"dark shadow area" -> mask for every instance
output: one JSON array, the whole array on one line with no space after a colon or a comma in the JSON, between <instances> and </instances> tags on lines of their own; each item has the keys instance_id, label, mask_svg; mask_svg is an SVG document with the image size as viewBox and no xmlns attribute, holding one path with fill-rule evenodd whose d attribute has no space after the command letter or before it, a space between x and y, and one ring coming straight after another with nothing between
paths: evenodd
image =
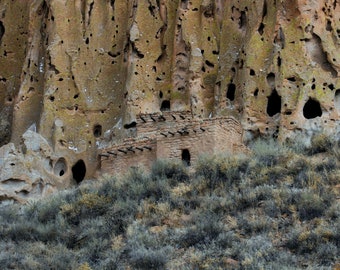
<instances>
[{"instance_id":1,"label":"dark shadow area","mask_svg":"<svg viewBox=\"0 0 340 270\"><path fill-rule=\"evenodd\" d=\"M85 178L86 172L86 166L83 160L79 160L72 168L72 174L74 179L78 184Z\"/></svg>"},{"instance_id":2,"label":"dark shadow area","mask_svg":"<svg viewBox=\"0 0 340 270\"><path fill-rule=\"evenodd\" d=\"M161 106L160 110L163 111L170 111L170 101L168 100L164 100L161 105Z\"/></svg>"},{"instance_id":3,"label":"dark shadow area","mask_svg":"<svg viewBox=\"0 0 340 270\"><path fill-rule=\"evenodd\" d=\"M3 24L0 20L0 44L2 39L2 38L5 32L5 29Z\"/></svg>"},{"instance_id":4,"label":"dark shadow area","mask_svg":"<svg viewBox=\"0 0 340 270\"><path fill-rule=\"evenodd\" d=\"M96 138L100 137L102 134L102 126L100 125L95 125L93 129L93 133Z\"/></svg>"},{"instance_id":5,"label":"dark shadow area","mask_svg":"<svg viewBox=\"0 0 340 270\"><path fill-rule=\"evenodd\" d=\"M304 106L303 110L303 114L306 119L312 119L317 117L322 116L322 112L321 108L320 103L316 100L309 98L309 99Z\"/></svg>"},{"instance_id":6,"label":"dark shadow area","mask_svg":"<svg viewBox=\"0 0 340 270\"><path fill-rule=\"evenodd\" d=\"M124 127L126 129L135 128L137 125L138 124L134 121L128 124L125 124Z\"/></svg>"},{"instance_id":7,"label":"dark shadow area","mask_svg":"<svg viewBox=\"0 0 340 270\"><path fill-rule=\"evenodd\" d=\"M233 83L229 83L228 86L226 97L231 101L233 101L235 99L236 85Z\"/></svg>"},{"instance_id":8,"label":"dark shadow area","mask_svg":"<svg viewBox=\"0 0 340 270\"><path fill-rule=\"evenodd\" d=\"M270 96L268 97L267 110L267 114L271 117L275 115L276 114L281 112L281 98L278 94L276 90L274 89Z\"/></svg>"},{"instance_id":9,"label":"dark shadow area","mask_svg":"<svg viewBox=\"0 0 340 270\"><path fill-rule=\"evenodd\" d=\"M182 152L182 160L183 162L186 166L190 166L191 164L190 160L191 158L190 153L188 149L183 149Z\"/></svg>"}]
</instances>

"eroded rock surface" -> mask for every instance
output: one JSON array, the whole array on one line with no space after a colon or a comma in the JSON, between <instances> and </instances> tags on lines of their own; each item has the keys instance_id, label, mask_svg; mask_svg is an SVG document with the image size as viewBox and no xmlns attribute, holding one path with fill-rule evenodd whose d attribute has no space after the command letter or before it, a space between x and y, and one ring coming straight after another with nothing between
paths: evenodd
<instances>
[{"instance_id":1,"label":"eroded rock surface","mask_svg":"<svg viewBox=\"0 0 340 270\"><path fill-rule=\"evenodd\" d=\"M47 141L39 134L31 130L27 130L22 136L23 142L16 146L12 143L7 144L0 148L0 178L0 201L3 203L10 203L14 201L19 202L24 202L29 198L40 196L44 196L56 190L69 186L72 172L64 158L56 156Z\"/></svg>"},{"instance_id":2,"label":"eroded rock surface","mask_svg":"<svg viewBox=\"0 0 340 270\"><path fill-rule=\"evenodd\" d=\"M340 89L340 5L338 1L270 0L249 1L193 0L34 0L20 1L2 0L0 4L0 130L1 144L14 143L4 146L3 159L12 158L7 149L18 151L21 137L30 126L35 125L37 134L45 140L54 156L65 161L70 172L69 177L79 179L91 177L97 169L97 144L104 139L116 141L129 135L129 131L123 128L134 122L138 113L151 113L168 110L179 111L190 111L194 117L204 118L210 115L232 116L241 122L246 134L245 141L264 134L285 139L304 138L308 141L312 134L321 131L339 137ZM3 180L24 178L7 175ZM68 185L71 180L55 179Z\"/></svg>"}]
</instances>

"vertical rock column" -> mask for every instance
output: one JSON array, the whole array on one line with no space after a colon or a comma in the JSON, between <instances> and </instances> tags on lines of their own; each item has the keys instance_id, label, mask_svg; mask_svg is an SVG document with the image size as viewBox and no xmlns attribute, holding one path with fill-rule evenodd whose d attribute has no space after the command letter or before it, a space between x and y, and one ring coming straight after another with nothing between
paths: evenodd
<instances>
[{"instance_id":1,"label":"vertical rock column","mask_svg":"<svg viewBox=\"0 0 340 270\"><path fill-rule=\"evenodd\" d=\"M30 24L29 17L30 8L31 1L16 1L4 0L0 2L0 145L10 142L12 126L14 126L15 122L12 123L14 100L18 93L21 86L22 68L24 65L27 49L27 45L29 42L29 31L34 25ZM26 99L26 96L20 96L19 99Z\"/></svg>"}]
</instances>

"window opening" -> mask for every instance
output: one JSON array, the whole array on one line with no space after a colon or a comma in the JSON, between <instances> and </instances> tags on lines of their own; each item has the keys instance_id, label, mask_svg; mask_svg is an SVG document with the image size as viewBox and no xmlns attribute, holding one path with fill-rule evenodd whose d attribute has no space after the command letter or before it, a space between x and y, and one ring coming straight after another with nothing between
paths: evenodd
<instances>
[{"instance_id":1,"label":"window opening","mask_svg":"<svg viewBox=\"0 0 340 270\"><path fill-rule=\"evenodd\" d=\"M182 160L186 166L190 166L191 164L190 158L191 159L190 153L188 149L183 149L182 152Z\"/></svg>"}]
</instances>

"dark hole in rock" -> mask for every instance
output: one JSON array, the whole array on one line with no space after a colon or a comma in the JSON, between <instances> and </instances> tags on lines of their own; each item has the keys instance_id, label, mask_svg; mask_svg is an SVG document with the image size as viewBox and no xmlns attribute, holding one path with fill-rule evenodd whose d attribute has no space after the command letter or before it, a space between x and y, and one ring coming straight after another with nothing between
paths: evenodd
<instances>
[{"instance_id":1,"label":"dark hole in rock","mask_svg":"<svg viewBox=\"0 0 340 270\"><path fill-rule=\"evenodd\" d=\"M73 178L77 183L79 183L85 178L86 172L86 168L85 164L83 160L79 160L72 168L72 172Z\"/></svg>"},{"instance_id":2,"label":"dark hole in rock","mask_svg":"<svg viewBox=\"0 0 340 270\"><path fill-rule=\"evenodd\" d=\"M135 128L137 124L135 121L132 122L128 124L125 124L124 127L126 129Z\"/></svg>"},{"instance_id":3,"label":"dark hole in rock","mask_svg":"<svg viewBox=\"0 0 340 270\"><path fill-rule=\"evenodd\" d=\"M189 150L187 149L183 149L182 152L182 160L186 166L190 166L191 164L190 159L191 161L191 156Z\"/></svg>"},{"instance_id":4,"label":"dark hole in rock","mask_svg":"<svg viewBox=\"0 0 340 270\"><path fill-rule=\"evenodd\" d=\"M207 60L206 59L205 63L207 66L213 68L214 66L215 65L211 62Z\"/></svg>"},{"instance_id":5,"label":"dark hole in rock","mask_svg":"<svg viewBox=\"0 0 340 270\"><path fill-rule=\"evenodd\" d=\"M257 97L259 92L259 89L257 87L254 92L254 96Z\"/></svg>"},{"instance_id":6,"label":"dark hole in rock","mask_svg":"<svg viewBox=\"0 0 340 270\"><path fill-rule=\"evenodd\" d=\"M250 69L250 73L249 71L250 76L254 76L255 75L255 71L252 69Z\"/></svg>"},{"instance_id":7,"label":"dark hole in rock","mask_svg":"<svg viewBox=\"0 0 340 270\"><path fill-rule=\"evenodd\" d=\"M227 93L226 97L231 101L233 101L235 98L236 85L233 83L229 83L228 86Z\"/></svg>"},{"instance_id":8,"label":"dark hole in rock","mask_svg":"<svg viewBox=\"0 0 340 270\"><path fill-rule=\"evenodd\" d=\"M93 133L96 138L100 137L102 134L102 126L100 125L95 125L93 129Z\"/></svg>"},{"instance_id":9,"label":"dark hole in rock","mask_svg":"<svg viewBox=\"0 0 340 270\"><path fill-rule=\"evenodd\" d=\"M268 98L267 109L267 114L271 117L275 115L276 114L281 112L281 98L278 94L276 90L277 89L274 89L271 94Z\"/></svg>"},{"instance_id":10,"label":"dark hole in rock","mask_svg":"<svg viewBox=\"0 0 340 270\"><path fill-rule=\"evenodd\" d=\"M241 11L241 14L239 20L239 28L244 28L246 25L246 20L247 20L245 11Z\"/></svg>"},{"instance_id":11,"label":"dark hole in rock","mask_svg":"<svg viewBox=\"0 0 340 270\"><path fill-rule=\"evenodd\" d=\"M67 171L67 164L65 158L59 158L55 165L54 164L54 168L53 170L55 175L59 176L63 176Z\"/></svg>"},{"instance_id":12,"label":"dark hole in rock","mask_svg":"<svg viewBox=\"0 0 340 270\"><path fill-rule=\"evenodd\" d=\"M309 99L304 106L303 110L303 114L306 119L312 119L317 117L322 116L322 112L320 104L318 101L311 98L309 98Z\"/></svg>"},{"instance_id":13,"label":"dark hole in rock","mask_svg":"<svg viewBox=\"0 0 340 270\"><path fill-rule=\"evenodd\" d=\"M264 29L265 25L261 22L258 29L259 34L262 36L264 32Z\"/></svg>"},{"instance_id":14,"label":"dark hole in rock","mask_svg":"<svg viewBox=\"0 0 340 270\"><path fill-rule=\"evenodd\" d=\"M335 93L335 99L334 97L335 107L338 112L340 112L340 89L337 89Z\"/></svg>"},{"instance_id":15,"label":"dark hole in rock","mask_svg":"<svg viewBox=\"0 0 340 270\"><path fill-rule=\"evenodd\" d=\"M2 22L0 20L0 43L1 41L1 40L5 32L5 28Z\"/></svg>"},{"instance_id":16,"label":"dark hole in rock","mask_svg":"<svg viewBox=\"0 0 340 270\"><path fill-rule=\"evenodd\" d=\"M161 106L160 110L163 111L170 111L170 101L168 100L164 100L161 105Z\"/></svg>"},{"instance_id":17,"label":"dark hole in rock","mask_svg":"<svg viewBox=\"0 0 340 270\"><path fill-rule=\"evenodd\" d=\"M281 57L278 57L277 60L277 65L280 67L282 63L282 61Z\"/></svg>"},{"instance_id":18,"label":"dark hole in rock","mask_svg":"<svg viewBox=\"0 0 340 270\"><path fill-rule=\"evenodd\" d=\"M275 74L271 72L271 73L268 74L266 78L267 80L268 85L272 88L276 87L275 86Z\"/></svg>"},{"instance_id":19,"label":"dark hole in rock","mask_svg":"<svg viewBox=\"0 0 340 270\"><path fill-rule=\"evenodd\" d=\"M163 98L163 92L161 90L159 93L159 97L162 98Z\"/></svg>"},{"instance_id":20,"label":"dark hole in rock","mask_svg":"<svg viewBox=\"0 0 340 270\"><path fill-rule=\"evenodd\" d=\"M328 31L332 31L333 29L331 23L331 21L329 20L327 20L326 29Z\"/></svg>"},{"instance_id":21,"label":"dark hole in rock","mask_svg":"<svg viewBox=\"0 0 340 270\"><path fill-rule=\"evenodd\" d=\"M110 0L110 4L112 9L114 10L115 8L115 0Z\"/></svg>"}]
</instances>

